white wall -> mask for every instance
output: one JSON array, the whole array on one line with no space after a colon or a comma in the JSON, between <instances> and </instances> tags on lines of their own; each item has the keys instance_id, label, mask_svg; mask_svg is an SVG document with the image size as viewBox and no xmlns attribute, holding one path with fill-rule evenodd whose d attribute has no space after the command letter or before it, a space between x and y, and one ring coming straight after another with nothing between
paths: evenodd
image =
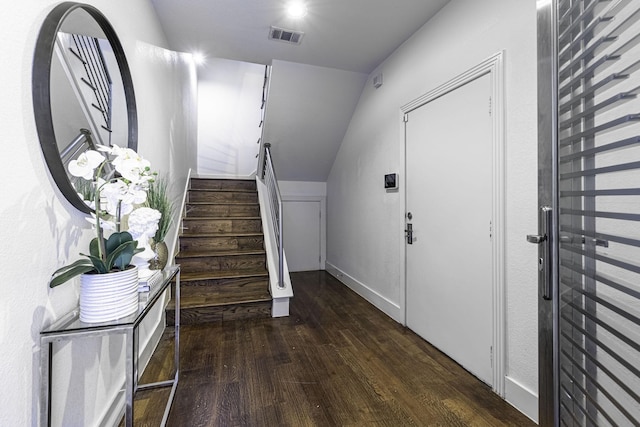
<instances>
[{"instance_id":1,"label":"white wall","mask_svg":"<svg viewBox=\"0 0 640 427\"><path fill-rule=\"evenodd\" d=\"M84 218L59 193L46 167L36 133L31 95L31 67L36 38L44 17L58 1L44 0L13 3L11 11L0 16L0 32L3 42L3 53L7 59L0 66L0 83L3 96L0 100L0 136L4 149L3 184L0 196L0 255L3 278L0 314L0 373L4 386L0 388L0 426L37 426L39 388L39 330L77 306L78 281L50 290L47 285L52 271L80 257L77 252L84 251L93 235ZM153 46L167 46L149 1L115 2L108 0L86 0L101 9L119 34L129 61L136 93L139 124L139 151L151 160L155 168L170 175L176 184L185 179L189 165L195 168L194 149L190 145L194 137L194 122L185 118L192 112L191 101L183 106L182 95L194 96L193 83L183 79L194 76L183 57L171 55ZM68 378L58 382L54 388L58 409L64 411L56 417L66 425L91 425L101 417L103 401L113 396L124 377L114 374L113 368L122 366L122 350L119 340L91 340L78 344L62 346L56 357L56 369L71 374L77 382L71 385ZM168 153L173 153L174 157L170 162Z\"/></svg>"},{"instance_id":2,"label":"white wall","mask_svg":"<svg viewBox=\"0 0 640 427\"><path fill-rule=\"evenodd\" d=\"M327 193L327 186L326 182L298 181L288 181L278 180L278 186L282 197L292 197L296 196L305 197L326 197Z\"/></svg>"},{"instance_id":3,"label":"white wall","mask_svg":"<svg viewBox=\"0 0 640 427\"><path fill-rule=\"evenodd\" d=\"M453 0L371 74L352 119L327 181L328 202L327 269L333 269L377 306L399 321L404 321L403 284L401 270L404 266L403 239L404 210L400 193L386 193L382 185L383 174L400 171L400 191L403 192L404 161L401 157L402 133L400 107L455 77L499 51L505 51L506 189L506 373L506 398L532 418L537 416L537 293L536 248L526 243L525 234L537 229L536 60L536 2ZM370 82L379 72L384 74L384 85L376 90Z\"/></svg>"},{"instance_id":4,"label":"white wall","mask_svg":"<svg viewBox=\"0 0 640 427\"><path fill-rule=\"evenodd\" d=\"M198 74L198 115L199 119L198 134L198 176L211 176L247 177L256 172L257 167L258 139L261 133L259 126L261 119L261 105L265 66L244 62L213 58L207 60L206 64L200 67Z\"/></svg>"},{"instance_id":5,"label":"white wall","mask_svg":"<svg viewBox=\"0 0 640 427\"><path fill-rule=\"evenodd\" d=\"M132 70L138 108L139 134L139 152L151 162L152 166L160 175L168 178L170 192L176 208L172 226L165 239L169 249L170 259L173 255L174 248L171 243L175 241L179 231L177 226L180 222L182 199L189 169L195 170L197 163L197 102L198 96L196 67L190 54L175 52L141 40L136 40L134 59L129 59Z\"/></svg>"}]
</instances>

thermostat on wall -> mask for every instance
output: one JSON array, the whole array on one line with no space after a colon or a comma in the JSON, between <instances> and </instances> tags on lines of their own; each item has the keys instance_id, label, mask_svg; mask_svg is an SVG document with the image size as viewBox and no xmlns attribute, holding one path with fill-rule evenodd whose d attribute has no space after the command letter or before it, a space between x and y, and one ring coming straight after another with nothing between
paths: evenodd
<instances>
[{"instance_id":1,"label":"thermostat on wall","mask_svg":"<svg viewBox=\"0 0 640 427\"><path fill-rule=\"evenodd\" d=\"M390 174L386 174L385 177L385 189L398 189L398 180L397 173L392 173Z\"/></svg>"}]
</instances>

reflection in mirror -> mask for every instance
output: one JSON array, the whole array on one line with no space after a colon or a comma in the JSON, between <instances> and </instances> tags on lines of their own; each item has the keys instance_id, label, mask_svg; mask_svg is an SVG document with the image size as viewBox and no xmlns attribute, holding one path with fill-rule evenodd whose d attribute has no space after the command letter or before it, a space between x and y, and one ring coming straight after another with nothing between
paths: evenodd
<instances>
[{"instance_id":1,"label":"reflection in mirror","mask_svg":"<svg viewBox=\"0 0 640 427\"><path fill-rule=\"evenodd\" d=\"M97 145L110 145L114 143L121 146L126 139L127 119L124 89L117 61L112 48L103 31L84 9L75 9L65 19L58 32L51 64L50 86L51 90L51 106L55 137L64 167L68 171L68 163L87 149L95 149ZM85 201L93 200L91 188L86 180L67 174L72 185Z\"/></svg>"},{"instance_id":2,"label":"reflection in mirror","mask_svg":"<svg viewBox=\"0 0 640 427\"><path fill-rule=\"evenodd\" d=\"M34 60L34 104L39 136L48 166L59 188L74 206L86 213L90 210L82 199L91 200L91 188L87 188L87 181L73 177L68 172L68 164L88 149L95 149L96 145L116 145L136 148L136 117L131 79L122 48L114 31L106 19L94 7L75 3L63 3L55 8L46 19L39 37Z\"/></svg>"}]
</instances>

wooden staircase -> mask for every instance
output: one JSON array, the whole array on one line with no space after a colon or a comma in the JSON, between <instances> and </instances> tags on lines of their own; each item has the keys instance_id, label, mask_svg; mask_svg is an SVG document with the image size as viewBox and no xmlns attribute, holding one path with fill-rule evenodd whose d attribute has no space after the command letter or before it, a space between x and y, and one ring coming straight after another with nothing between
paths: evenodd
<instances>
[{"instance_id":1,"label":"wooden staircase","mask_svg":"<svg viewBox=\"0 0 640 427\"><path fill-rule=\"evenodd\" d=\"M175 262L181 266L181 324L193 324L271 316L271 297L269 291L268 275L256 183L250 180L232 180L198 179L192 178L189 189L185 216L183 220L183 231L179 239L180 247ZM175 308L171 302L167 308L167 323L172 324L175 318Z\"/></svg>"}]
</instances>

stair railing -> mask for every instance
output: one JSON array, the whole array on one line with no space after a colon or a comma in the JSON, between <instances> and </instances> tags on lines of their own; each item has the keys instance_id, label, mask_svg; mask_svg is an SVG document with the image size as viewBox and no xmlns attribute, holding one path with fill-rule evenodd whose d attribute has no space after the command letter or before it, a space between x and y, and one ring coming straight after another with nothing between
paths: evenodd
<instances>
[{"instance_id":1,"label":"stair railing","mask_svg":"<svg viewBox=\"0 0 640 427\"><path fill-rule=\"evenodd\" d=\"M271 216L272 223L270 225L276 241L277 249L278 279L278 288L281 289L285 288L284 271L284 257L283 234L283 207L282 200L277 181L270 150L271 145L270 143L261 144L260 158L263 159L259 169L261 172L260 178L265 185L267 190L267 201Z\"/></svg>"},{"instance_id":2,"label":"stair railing","mask_svg":"<svg viewBox=\"0 0 640 427\"><path fill-rule=\"evenodd\" d=\"M86 72L86 80L83 76L81 80L92 89L95 94L96 100L91 105L95 108L102 117L103 123L101 127L111 135L112 107L112 82L105 59L100 46L98 39L84 35L72 34L75 49L70 48L71 52L82 61Z\"/></svg>"},{"instance_id":3,"label":"stair railing","mask_svg":"<svg viewBox=\"0 0 640 427\"><path fill-rule=\"evenodd\" d=\"M267 100L270 86L270 73L271 67L266 64L265 69L261 102L261 120L258 126L261 130L261 135L257 142L259 146L258 152L256 156L258 158L257 175L262 179L264 175L264 168L265 162L264 153L265 151L263 146L265 133L265 124Z\"/></svg>"},{"instance_id":4,"label":"stair railing","mask_svg":"<svg viewBox=\"0 0 640 427\"><path fill-rule=\"evenodd\" d=\"M66 148L61 151L60 156L64 165L66 170L70 161L77 158L78 155L88 149L93 150L97 150L91 136L91 131L87 129L81 128L79 134L68 144Z\"/></svg>"},{"instance_id":5,"label":"stair railing","mask_svg":"<svg viewBox=\"0 0 640 427\"><path fill-rule=\"evenodd\" d=\"M271 143L264 143L267 102L270 87L271 67L267 65L265 68L263 88L261 102L261 121L259 125L261 129L261 135L258 140L259 148L258 155L257 175L266 188L266 203L270 212L271 224L268 224L274 237L277 249L276 255L277 259L278 276L277 285L278 289L286 289L284 265L283 222L283 205L271 153Z\"/></svg>"}]
</instances>

